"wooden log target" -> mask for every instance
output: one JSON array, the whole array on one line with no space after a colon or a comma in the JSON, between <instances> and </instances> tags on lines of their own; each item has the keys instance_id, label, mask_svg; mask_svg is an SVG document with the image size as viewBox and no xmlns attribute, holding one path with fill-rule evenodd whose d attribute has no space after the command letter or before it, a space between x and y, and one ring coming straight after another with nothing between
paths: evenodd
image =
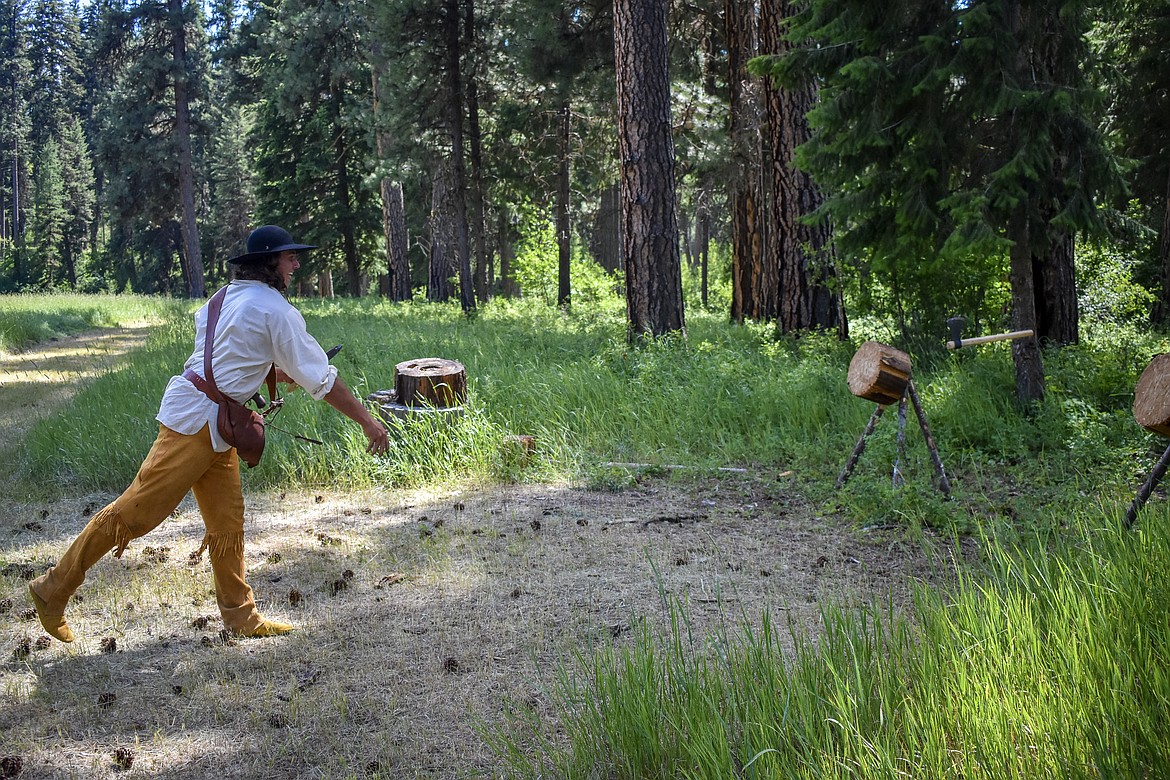
<instances>
[{"instance_id":1,"label":"wooden log target","mask_svg":"<svg viewBox=\"0 0 1170 780\"><path fill-rule=\"evenodd\" d=\"M1136 422L1146 429L1164 436L1170 436L1170 353L1164 353L1155 357L1148 365L1141 375L1136 385L1133 412Z\"/></svg>"},{"instance_id":2,"label":"wooden log target","mask_svg":"<svg viewBox=\"0 0 1170 780\"><path fill-rule=\"evenodd\" d=\"M439 358L423 358L398 363L395 368L394 381L397 403L409 407L428 406L441 409L462 405L467 399L466 370L458 361Z\"/></svg>"},{"instance_id":3,"label":"wooden log target","mask_svg":"<svg viewBox=\"0 0 1170 780\"><path fill-rule=\"evenodd\" d=\"M857 351L851 361L847 376L848 387L853 395L884 405L898 402L904 394L911 378L911 361L908 354L888 345L873 341L866 341Z\"/></svg>"}]
</instances>

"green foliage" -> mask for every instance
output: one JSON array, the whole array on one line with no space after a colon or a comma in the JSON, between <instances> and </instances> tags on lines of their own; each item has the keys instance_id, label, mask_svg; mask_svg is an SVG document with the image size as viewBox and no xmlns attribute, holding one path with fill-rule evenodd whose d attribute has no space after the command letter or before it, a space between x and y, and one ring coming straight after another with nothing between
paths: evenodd
<instances>
[{"instance_id":1,"label":"green foliage","mask_svg":"<svg viewBox=\"0 0 1170 780\"><path fill-rule=\"evenodd\" d=\"M522 294L547 305L556 305L558 294L558 265L559 259L554 224L547 214L538 209L530 208L525 210L511 267L513 277L519 285ZM610 307L615 304L614 293L622 283L617 274L608 273L582 251L578 242L574 242L570 264L570 304L590 307Z\"/></svg>"},{"instance_id":2,"label":"green foliage","mask_svg":"<svg viewBox=\"0 0 1170 780\"><path fill-rule=\"evenodd\" d=\"M897 307L883 309L923 331L913 316L937 323L956 311L972 311L1004 274L1006 249L1014 242L1027 241L1027 249L1042 256L1061 233L1103 229L1102 213L1094 203L1110 195L1121 180L1096 124L1101 97L1087 84L1083 55L1088 22L1079 4L1022 7L994 0L947 4L907 0L878 8L861 0L817 0L795 19L790 38L798 45L788 57L757 67L790 83L821 78L820 104L808 115L814 137L798 150L798 161L826 191L825 204L815 217L832 219L837 245L857 267L859 284L882 283Z\"/></svg>"}]
</instances>

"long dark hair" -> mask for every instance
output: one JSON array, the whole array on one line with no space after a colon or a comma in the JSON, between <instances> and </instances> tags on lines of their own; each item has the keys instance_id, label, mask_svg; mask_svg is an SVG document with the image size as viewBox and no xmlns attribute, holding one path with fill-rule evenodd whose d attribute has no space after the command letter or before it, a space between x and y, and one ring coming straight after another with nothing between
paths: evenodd
<instances>
[{"instance_id":1,"label":"long dark hair","mask_svg":"<svg viewBox=\"0 0 1170 780\"><path fill-rule=\"evenodd\" d=\"M233 278L239 280L251 280L263 282L276 289L283 294L287 291L287 286L277 270L279 262L280 253L271 253L247 263L240 264L235 267Z\"/></svg>"}]
</instances>

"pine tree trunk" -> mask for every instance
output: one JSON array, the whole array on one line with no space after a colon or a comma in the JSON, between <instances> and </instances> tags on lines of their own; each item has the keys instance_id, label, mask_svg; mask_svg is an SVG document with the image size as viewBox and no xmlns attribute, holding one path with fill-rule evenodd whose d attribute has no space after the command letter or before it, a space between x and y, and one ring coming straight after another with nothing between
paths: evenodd
<instances>
[{"instance_id":1,"label":"pine tree trunk","mask_svg":"<svg viewBox=\"0 0 1170 780\"><path fill-rule=\"evenodd\" d=\"M412 299L412 294L402 184L384 175L379 183L382 203L384 240L386 245L387 265L386 294L392 301L400 302ZM381 114L381 94L378 68L376 64L371 66L371 80L375 122L379 121ZM387 139L379 123L375 131L375 141L379 162L387 159Z\"/></svg>"},{"instance_id":2,"label":"pine tree trunk","mask_svg":"<svg viewBox=\"0 0 1170 780\"><path fill-rule=\"evenodd\" d=\"M447 121L451 149L450 170L452 179L450 196L452 224L456 264L459 280L460 303L464 312L472 312L475 308L474 288L470 262L470 253L465 199L466 195L463 128L461 62L462 58L460 28L459 0L446 0L445 19L447 46L448 116Z\"/></svg>"},{"instance_id":3,"label":"pine tree trunk","mask_svg":"<svg viewBox=\"0 0 1170 780\"><path fill-rule=\"evenodd\" d=\"M615 184L601 190L599 206L594 219L589 242L590 252L600 265L608 271L615 271L622 267L620 240L620 220L619 187Z\"/></svg>"},{"instance_id":4,"label":"pine tree trunk","mask_svg":"<svg viewBox=\"0 0 1170 780\"><path fill-rule=\"evenodd\" d=\"M498 217L498 223L497 240L499 245L500 259L500 270L501 292L504 297L509 298L517 297L521 292L512 272L511 265L514 255L514 235L505 210L501 210Z\"/></svg>"},{"instance_id":5,"label":"pine tree trunk","mask_svg":"<svg viewBox=\"0 0 1170 780\"><path fill-rule=\"evenodd\" d=\"M558 128L558 165L556 211L556 237L558 248L558 306L565 307L569 305L571 292L570 279L570 225L569 214L570 182L570 123L571 113L569 100L565 99L560 106Z\"/></svg>"},{"instance_id":6,"label":"pine tree trunk","mask_svg":"<svg viewBox=\"0 0 1170 780\"><path fill-rule=\"evenodd\" d=\"M173 30L173 53L175 69L174 93L176 116L175 131L179 170L178 175L179 192L181 203L181 249L184 260L183 265L187 278L188 293L193 299L206 297L205 278L197 222L195 198L194 165L191 144L189 79L182 0L169 0L169 8Z\"/></svg>"},{"instance_id":7,"label":"pine tree trunk","mask_svg":"<svg viewBox=\"0 0 1170 780\"><path fill-rule=\"evenodd\" d=\"M617 91L622 237L626 274L626 290L629 340L684 330L676 212L674 151L671 126L666 15L666 0L614 0L614 31Z\"/></svg>"},{"instance_id":8,"label":"pine tree trunk","mask_svg":"<svg viewBox=\"0 0 1170 780\"><path fill-rule=\"evenodd\" d=\"M447 180L447 173L441 164L436 166L432 179L432 203L430 224L431 238L427 293L427 299L431 301L448 301L452 294L451 279L455 274L452 227L450 186Z\"/></svg>"},{"instance_id":9,"label":"pine tree trunk","mask_svg":"<svg viewBox=\"0 0 1170 780\"><path fill-rule=\"evenodd\" d=\"M384 232L387 246L388 272L388 296L392 301L399 302L411 300L412 294L404 210L403 192L401 183L384 178L381 184L383 207Z\"/></svg>"},{"instance_id":10,"label":"pine tree trunk","mask_svg":"<svg viewBox=\"0 0 1170 780\"><path fill-rule=\"evenodd\" d=\"M699 242L698 253L700 258L701 280L700 297L701 303L705 308L708 303L708 278L710 235L710 217L709 208L705 203L700 207L699 216Z\"/></svg>"},{"instance_id":11,"label":"pine tree trunk","mask_svg":"<svg viewBox=\"0 0 1170 780\"><path fill-rule=\"evenodd\" d=\"M806 117L816 102L815 85L808 83L797 89L780 88L769 80L766 85L769 133L771 142L772 210L770 244L776 248L779 273L778 327L782 333L819 329L835 329L843 338L845 330L843 310L830 282L834 275L830 232L826 222L810 227L801 220L821 206L823 197L809 175L795 167L795 150L812 136ZM780 55L788 53L793 46L781 34L783 21L795 13L790 0L764 0L761 13L762 45L764 50Z\"/></svg>"},{"instance_id":12,"label":"pine tree trunk","mask_svg":"<svg viewBox=\"0 0 1170 780\"><path fill-rule=\"evenodd\" d=\"M759 294L764 284L764 251L761 219L762 199L759 174L760 141L758 96L746 71L746 63L755 54L756 44L754 6L744 0L726 0L724 5L729 76L729 121L732 167L728 198L731 222L732 276L731 320L741 323L746 319L759 319L764 306Z\"/></svg>"},{"instance_id":13,"label":"pine tree trunk","mask_svg":"<svg viewBox=\"0 0 1170 780\"><path fill-rule=\"evenodd\" d=\"M475 12L474 0L466 0L465 35L472 64L467 86L467 104L471 183L469 194L471 201L471 217L470 221L471 241L475 251L474 278L474 292L477 300L485 301L490 298L489 272L490 256L486 238L484 179L483 175L482 134L479 112L479 102Z\"/></svg>"},{"instance_id":14,"label":"pine tree trunk","mask_svg":"<svg viewBox=\"0 0 1170 780\"><path fill-rule=\"evenodd\" d=\"M1018 213L1012 217L1009 237L1013 242L1010 252L1010 279L1012 303L1012 330L1036 330L1035 289L1029 226L1023 213ZM1045 390L1042 359L1038 339L1034 336L1011 341L1016 377L1017 398L1025 404L1043 399Z\"/></svg>"},{"instance_id":15,"label":"pine tree trunk","mask_svg":"<svg viewBox=\"0 0 1170 780\"><path fill-rule=\"evenodd\" d=\"M1076 289L1075 260L1075 238L1070 235L1059 235L1046 253L1034 255L1034 268L1037 320L1036 335L1042 345L1071 345L1079 342L1079 313Z\"/></svg>"}]
</instances>

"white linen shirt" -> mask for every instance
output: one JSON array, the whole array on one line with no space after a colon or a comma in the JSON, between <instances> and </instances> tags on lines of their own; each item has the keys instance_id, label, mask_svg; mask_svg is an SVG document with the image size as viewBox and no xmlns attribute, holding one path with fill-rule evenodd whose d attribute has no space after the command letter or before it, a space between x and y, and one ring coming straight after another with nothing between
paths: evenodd
<instances>
[{"instance_id":1,"label":"white linen shirt","mask_svg":"<svg viewBox=\"0 0 1170 780\"><path fill-rule=\"evenodd\" d=\"M307 331L304 317L276 289L263 282L237 279L229 284L215 332L212 352L214 379L219 390L242 403L251 398L263 384L272 363L280 368L313 398L319 400L329 393L337 377L337 368L330 365L323 349ZM157 419L163 425L183 435L195 435L207 424L211 434L213 449L220 453L230 448L217 431L218 406L188 380L180 375L171 378L164 393ZM196 333L194 351L183 366L202 376L208 307L205 303L195 315Z\"/></svg>"}]
</instances>

